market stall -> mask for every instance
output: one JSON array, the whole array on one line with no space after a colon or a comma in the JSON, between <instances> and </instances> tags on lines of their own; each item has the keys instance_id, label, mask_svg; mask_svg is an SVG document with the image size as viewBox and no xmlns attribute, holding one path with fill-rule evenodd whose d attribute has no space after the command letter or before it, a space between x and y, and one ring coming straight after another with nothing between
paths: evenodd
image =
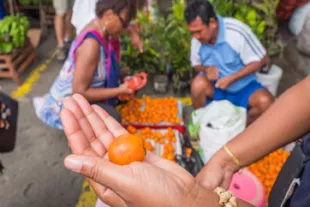
<instances>
[{"instance_id":1,"label":"market stall","mask_svg":"<svg viewBox=\"0 0 310 207\"><path fill-rule=\"evenodd\" d=\"M29 22L27 18L18 14L14 15L7 16L1 21L0 26L0 77L7 78L12 78L18 85L22 85L19 77L22 72L30 65L30 63L36 60L36 56L35 49L32 42L30 40L28 35L28 31L30 26Z\"/></svg>"}]
</instances>

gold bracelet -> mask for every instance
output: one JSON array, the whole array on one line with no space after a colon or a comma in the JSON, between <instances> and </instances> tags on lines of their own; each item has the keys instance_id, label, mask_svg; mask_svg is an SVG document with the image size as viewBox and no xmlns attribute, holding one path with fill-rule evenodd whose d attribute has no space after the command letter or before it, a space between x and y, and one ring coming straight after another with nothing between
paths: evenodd
<instances>
[{"instance_id":1,"label":"gold bracelet","mask_svg":"<svg viewBox=\"0 0 310 207\"><path fill-rule=\"evenodd\" d=\"M219 204L224 207L238 207L237 202L236 196L235 198L232 193L233 192L227 191L225 189L218 187L213 191L219 196L220 199Z\"/></svg>"},{"instance_id":2,"label":"gold bracelet","mask_svg":"<svg viewBox=\"0 0 310 207\"><path fill-rule=\"evenodd\" d=\"M228 145L224 145L224 148L225 150L233 160L237 166L241 169L242 167L238 158L236 158L236 157L227 146Z\"/></svg>"}]
</instances>

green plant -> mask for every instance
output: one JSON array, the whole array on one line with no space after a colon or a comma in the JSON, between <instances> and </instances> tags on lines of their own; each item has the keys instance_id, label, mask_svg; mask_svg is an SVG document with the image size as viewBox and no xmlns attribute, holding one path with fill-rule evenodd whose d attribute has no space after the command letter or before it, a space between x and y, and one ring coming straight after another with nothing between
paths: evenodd
<instances>
[{"instance_id":1,"label":"green plant","mask_svg":"<svg viewBox=\"0 0 310 207\"><path fill-rule=\"evenodd\" d=\"M267 47L269 55L271 55L275 54L279 52L279 46L277 43L276 36L278 29L276 10L277 6L278 7L280 0L272 0L274 1L266 0L262 0L258 1L254 1L252 4L253 8L259 12L261 12L266 23L265 37L264 44Z\"/></svg>"},{"instance_id":2,"label":"green plant","mask_svg":"<svg viewBox=\"0 0 310 207\"><path fill-rule=\"evenodd\" d=\"M264 34L266 27L266 22L263 17L262 15L261 15L254 9L248 5L246 4L236 4L237 9L238 8L233 16L237 19L243 22L248 25L251 29L256 35L260 41L263 41L264 39Z\"/></svg>"},{"instance_id":3,"label":"green plant","mask_svg":"<svg viewBox=\"0 0 310 207\"><path fill-rule=\"evenodd\" d=\"M156 22L150 18L148 14L144 12L138 12L137 18L135 20L136 24L138 24L140 28L141 32L140 34L143 41L144 47L144 51L142 54L131 46L130 42L130 38L125 35L121 37L122 41L122 64L130 67L133 73L143 71L150 73L155 73L158 69L163 70L164 67L161 64L162 60L161 59L161 55L159 51L160 49L160 42L158 36L160 28L160 24L164 26L164 23L160 23L161 19Z\"/></svg>"},{"instance_id":4,"label":"green plant","mask_svg":"<svg viewBox=\"0 0 310 207\"><path fill-rule=\"evenodd\" d=\"M39 5L40 4L40 0L18 0L19 4L23 6L35 5ZM48 4L48 5L53 3L53 0L42 0L42 3L46 5Z\"/></svg>"},{"instance_id":5,"label":"green plant","mask_svg":"<svg viewBox=\"0 0 310 207\"><path fill-rule=\"evenodd\" d=\"M167 21L167 26L165 30L166 35L165 37L167 42L167 46L164 50L170 55L167 55L167 59L169 60L174 71L178 73L183 73L188 71L191 69L189 57L190 57L190 46L191 35L187 27L184 15L185 4L184 0L174 0L172 8L172 14L169 15Z\"/></svg>"},{"instance_id":6,"label":"green plant","mask_svg":"<svg viewBox=\"0 0 310 207\"><path fill-rule=\"evenodd\" d=\"M29 28L30 24L27 18L18 14L14 16L6 16L0 24L0 53L10 53L15 48L19 48L24 46L25 45L27 33Z\"/></svg>"},{"instance_id":7,"label":"green plant","mask_svg":"<svg viewBox=\"0 0 310 207\"><path fill-rule=\"evenodd\" d=\"M276 35L278 28L277 24L276 9L278 5L280 0L273 0L275 1L267 0L257 0L253 1L249 0L225 0L225 2L222 0L208 0L213 4L216 9L217 13L222 16L230 16L235 18L243 22L249 26L258 38L263 44L266 48L269 55L272 55L278 52L278 43L276 39Z\"/></svg>"},{"instance_id":8,"label":"green plant","mask_svg":"<svg viewBox=\"0 0 310 207\"><path fill-rule=\"evenodd\" d=\"M209 0L209 1L214 7L219 15L224 16L233 16L234 10L234 0Z\"/></svg>"},{"instance_id":9,"label":"green plant","mask_svg":"<svg viewBox=\"0 0 310 207\"><path fill-rule=\"evenodd\" d=\"M143 70L150 73L161 72L159 73L165 72L166 68L171 67L175 72L182 73L188 71L190 68L190 63L189 59L190 53L190 41L191 37L184 19L184 10L185 4L184 0L174 0L172 8L172 13L166 18L162 16L152 17L147 13L143 12L139 12L135 21L139 25L141 33L140 34L144 42L144 54L139 54L130 44L129 38L123 36L122 39L123 47L122 56L123 64L129 66L134 71L139 71Z\"/></svg>"}]
</instances>

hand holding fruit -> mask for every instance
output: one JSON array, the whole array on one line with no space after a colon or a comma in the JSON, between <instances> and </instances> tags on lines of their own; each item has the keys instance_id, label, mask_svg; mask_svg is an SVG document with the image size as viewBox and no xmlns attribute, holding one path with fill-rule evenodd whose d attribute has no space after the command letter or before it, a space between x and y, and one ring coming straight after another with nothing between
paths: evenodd
<instances>
[{"instance_id":1,"label":"hand holding fruit","mask_svg":"<svg viewBox=\"0 0 310 207\"><path fill-rule=\"evenodd\" d=\"M128 76L124 78L124 82L125 86L126 86L133 91L129 94L121 94L118 98L123 101L127 100L127 101L133 98L134 96L134 92L142 88L146 85L147 81L147 73L143 72L139 73L138 73L132 76Z\"/></svg>"},{"instance_id":2,"label":"hand holding fruit","mask_svg":"<svg viewBox=\"0 0 310 207\"><path fill-rule=\"evenodd\" d=\"M75 95L64 100L64 108L61 114L62 121L67 138L73 154L69 156L65 159L65 166L70 169L85 176L100 199L107 204L113 206L191 206L198 186L194 178L185 170L176 164L153 154L148 152L144 159L144 149L137 137L131 135L115 120L101 108L97 106L90 106L86 99L79 95ZM118 165L114 163L124 164L120 153L121 145L131 148L132 147L136 148L140 152L136 155L139 161L126 165ZM113 163L107 160L106 155L109 149L109 158L112 153L112 159ZM124 137L129 137L127 142ZM135 160L129 159L130 162Z\"/></svg>"},{"instance_id":3,"label":"hand holding fruit","mask_svg":"<svg viewBox=\"0 0 310 207\"><path fill-rule=\"evenodd\" d=\"M133 91L129 86L127 83L125 83L119 86L119 95L130 95L134 92Z\"/></svg>"}]
</instances>

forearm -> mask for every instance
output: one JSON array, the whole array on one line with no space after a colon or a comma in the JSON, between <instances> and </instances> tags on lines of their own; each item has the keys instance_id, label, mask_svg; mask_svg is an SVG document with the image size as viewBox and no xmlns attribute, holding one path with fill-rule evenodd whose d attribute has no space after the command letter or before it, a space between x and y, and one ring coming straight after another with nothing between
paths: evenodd
<instances>
[{"instance_id":1,"label":"forearm","mask_svg":"<svg viewBox=\"0 0 310 207\"><path fill-rule=\"evenodd\" d=\"M193 67L196 72L206 72L208 67L201 65L197 65Z\"/></svg>"},{"instance_id":2,"label":"forearm","mask_svg":"<svg viewBox=\"0 0 310 207\"><path fill-rule=\"evenodd\" d=\"M199 185L200 186L195 188L191 194L193 198L192 202L188 205L187 203L186 206L201 207L219 207L222 205L219 205L219 196L215 193L202 187ZM237 200L237 203L238 207L253 207L252 205L247 203L240 200Z\"/></svg>"},{"instance_id":3,"label":"forearm","mask_svg":"<svg viewBox=\"0 0 310 207\"><path fill-rule=\"evenodd\" d=\"M261 61L257 61L259 62L253 62L249 64L244 67L239 71L237 73L233 74L234 78L235 81L243 78L259 71L262 66L262 65Z\"/></svg>"},{"instance_id":4,"label":"forearm","mask_svg":"<svg viewBox=\"0 0 310 207\"><path fill-rule=\"evenodd\" d=\"M248 127L248 129L227 144L234 155L239 159L242 166L246 166L258 160L264 156L277 149L284 146L289 143L298 139L303 135L310 130L310 109L309 105L310 99L310 76L296 86L290 89L275 102L258 120ZM222 148L218 154L217 159L232 160Z\"/></svg>"},{"instance_id":5,"label":"forearm","mask_svg":"<svg viewBox=\"0 0 310 207\"><path fill-rule=\"evenodd\" d=\"M112 98L114 98L120 95L120 93L119 88L89 88L83 91L77 91L74 93L78 93L85 97L89 102L94 102L106 100Z\"/></svg>"}]
</instances>

